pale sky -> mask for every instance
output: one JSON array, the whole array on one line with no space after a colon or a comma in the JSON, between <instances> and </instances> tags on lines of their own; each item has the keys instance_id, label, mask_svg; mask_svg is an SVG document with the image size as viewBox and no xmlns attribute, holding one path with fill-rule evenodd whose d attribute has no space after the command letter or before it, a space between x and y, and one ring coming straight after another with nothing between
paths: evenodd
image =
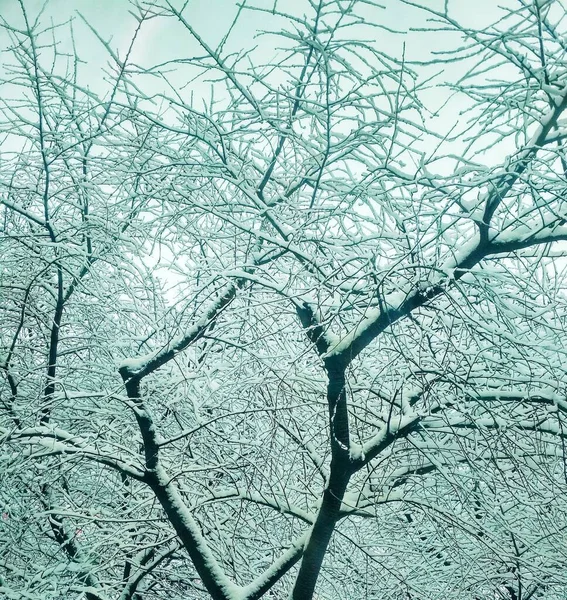
<instances>
[{"instance_id":1,"label":"pale sky","mask_svg":"<svg viewBox=\"0 0 567 600\"><path fill-rule=\"evenodd\" d=\"M81 81L103 97L109 86L103 82L104 73L109 57L101 43L78 16L80 12L120 56L124 58L137 23L130 13L131 3L127 0L47 0L41 22L47 26L52 18L55 23L73 18L73 28L79 54L85 63L81 67ZM402 32L396 35L380 28L356 33L375 43L377 48L400 59L405 44L406 59L428 60L433 52L459 44L458 36L451 34L427 33L410 29L427 27L427 14L405 4L400 0L381 0L384 9L360 3L360 11L364 10L368 20ZM203 51L186 30L172 19L159 18L144 23L129 61L149 68L172 59L203 55ZM188 0L184 15L191 25L211 47L215 48L228 30L238 10L239 0ZM224 52L237 51L259 45L258 55L263 62L278 54L276 46L282 40L256 35L262 30L289 27L289 23L265 13L245 11L224 47ZM498 13L496 0L448 0L449 12L456 19L469 26L480 27L494 21ZM449 130L456 121L463 120L459 113L462 108L461 99L445 107L441 118L433 125L439 130ZM0 0L0 15L9 23L21 28L23 22L18 0ZM195 82L185 86L189 76L172 76L176 88L180 89L187 99L192 91L197 98L208 93L209 84ZM308 0L277 0L277 9L300 16L314 13ZM448 80L457 80L462 73L463 63L444 65L442 77ZM69 26L58 30L59 52L71 52ZM30 20L35 19L44 4L43 0L23 0ZM430 109L440 107L445 99L442 92L432 92ZM247 5L259 6L271 9L275 0L245 0ZM422 0L425 6L442 10L444 0ZM9 41L5 31L0 31L0 48L6 48ZM41 58L48 64L49 50L45 49ZM503 0L506 5L515 4L513 0ZM182 5L181 0L173 0L178 8ZM9 57L5 53L1 64Z\"/></svg>"},{"instance_id":2,"label":"pale sky","mask_svg":"<svg viewBox=\"0 0 567 600\"><path fill-rule=\"evenodd\" d=\"M81 13L106 39L111 41L112 48L126 50L136 24L129 12L132 4L127 0L47 0L42 22L47 24L52 17L55 22L61 22ZM159 19L145 25L136 47L135 60L146 63L155 62L196 49L196 45L180 27L175 27L172 22ZM241 0L189 0L184 14L199 34L212 46L216 46L229 27L237 11ZM426 14L403 4L400 0L380 0L385 9L367 6L364 9L370 20L406 33L410 27L424 27L426 23ZM424 58L437 45L442 46L443 42L438 36L414 31L395 36L383 31L376 35L376 45L389 51L393 55L401 55L402 45L406 43L407 58ZM492 21L497 14L496 6L503 3L493 0L451 0L449 4L450 14L472 27L481 27ZM262 42L253 38L257 32L279 22L275 18L271 24L270 16L259 12L247 11L231 34L227 47L234 50ZM83 23L75 19L75 32L81 54L92 65L105 60L99 44ZM308 0L275 0L278 9L296 15L313 14ZM21 13L18 0L0 0L0 15L10 23L21 25ZM44 3L42 0L23 0L31 20L35 17ZM268 8L274 7L274 0L247 0L246 4ZM443 0L424 0L423 5L441 10ZM505 0L504 4L510 5L513 0ZM60 31L61 38L65 37L64 31ZM182 3L177 0L176 7Z\"/></svg>"}]
</instances>

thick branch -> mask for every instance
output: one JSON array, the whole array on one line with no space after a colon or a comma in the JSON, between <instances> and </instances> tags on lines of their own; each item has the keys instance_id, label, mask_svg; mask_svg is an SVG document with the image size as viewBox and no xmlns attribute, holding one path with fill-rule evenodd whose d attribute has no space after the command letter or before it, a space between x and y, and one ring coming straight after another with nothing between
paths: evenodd
<instances>
[{"instance_id":1,"label":"thick branch","mask_svg":"<svg viewBox=\"0 0 567 600\"><path fill-rule=\"evenodd\" d=\"M213 301L200 319L181 337L172 341L162 350L141 357L125 359L118 370L125 381L134 378L139 381L165 364L190 345L202 337L211 323L230 303L235 298L238 288L238 283L227 285L222 293Z\"/></svg>"},{"instance_id":2,"label":"thick branch","mask_svg":"<svg viewBox=\"0 0 567 600\"><path fill-rule=\"evenodd\" d=\"M545 234L529 232L521 238L508 241L501 238L498 242L498 235L489 236L489 223L495 211L527 168L545 142L547 136L567 106L567 88L560 100L541 121L540 125L531 140L517 156L508 160L508 166L486 193L484 200L485 210L482 223L479 224L479 234L461 251L460 255L446 263L441 270L449 274L424 291L416 288L390 295L383 300L383 307L379 310L369 311L369 315L338 343L328 350L328 355L340 357L347 365L387 328L444 292L448 285L460 279L467 272L487 256L522 249L532 245L567 239L567 230L558 227Z\"/></svg>"}]
</instances>

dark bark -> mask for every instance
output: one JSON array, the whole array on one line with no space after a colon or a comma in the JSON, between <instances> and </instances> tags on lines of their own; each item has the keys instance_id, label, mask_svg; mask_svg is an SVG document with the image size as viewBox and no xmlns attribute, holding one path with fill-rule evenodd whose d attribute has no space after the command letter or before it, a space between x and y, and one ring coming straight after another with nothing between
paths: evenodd
<instances>
[{"instance_id":1,"label":"dark bark","mask_svg":"<svg viewBox=\"0 0 567 600\"><path fill-rule=\"evenodd\" d=\"M342 361L330 359L325 364L329 379L327 390L327 397L329 409L329 430L332 455L329 480L324 492L320 509L305 548L300 568L293 591L293 600L311 600L329 543L337 522L341 515L340 510L342 502L352 472L352 467L349 455L349 433L345 377L345 365Z\"/></svg>"},{"instance_id":2,"label":"dark bark","mask_svg":"<svg viewBox=\"0 0 567 600\"><path fill-rule=\"evenodd\" d=\"M157 442L155 429L151 418L144 408L141 398L140 383L140 376L128 378L127 372L121 372L123 378L128 397L137 405L138 409L135 414L143 441L145 455L146 471L145 482L149 485L163 509L170 523L175 530L181 542L189 555L198 574L213 600L228 600L229 594L215 573L201 539L196 530L197 526L196 522L188 522L187 515L180 510L178 500L175 496L175 492L168 481L164 482L156 472L159 467L159 446Z\"/></svg>"},{"instance_id":3,"label":"dark bark","mask_svg":"<svg viewBox=\"0 0 567 600\"><path fill-rule=\"evenodd\" d=\"M349 462L345 464L332 464L329 483L323 494L322 504L308 542L305 548L301 564L292 595L293 600L311 600L328 546L337 522L340 516L340 509L350 476Z\"/></svg>"}]
</instances>

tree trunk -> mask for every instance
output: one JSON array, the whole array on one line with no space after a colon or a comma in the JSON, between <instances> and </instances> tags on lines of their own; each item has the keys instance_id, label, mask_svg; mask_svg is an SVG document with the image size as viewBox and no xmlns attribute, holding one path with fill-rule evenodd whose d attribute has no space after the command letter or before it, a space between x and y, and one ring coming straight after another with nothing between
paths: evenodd
<instances>
[{"instance_id":1,"label":"tree trunk","mask_svg":"<svg viewBox=\"0 0 567 600\"><path fill-rule=\"evenodd\" d=\"M293 600L311 600L326 552L337 521L340 515L340 508L350 476L348 457L339 461L331 461L331 473L328 485L324 492L321 507L306 546L292 595Z\"/></svg>"}]
</instances>

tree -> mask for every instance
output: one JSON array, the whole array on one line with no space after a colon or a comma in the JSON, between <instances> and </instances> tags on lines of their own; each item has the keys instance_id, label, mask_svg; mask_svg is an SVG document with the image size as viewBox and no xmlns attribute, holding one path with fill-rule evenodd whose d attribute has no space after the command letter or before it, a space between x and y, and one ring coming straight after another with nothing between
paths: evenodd
<instances>
[{"instance_id":1,"label":"tree","mask_svg":"<svg viewBox=\"0 0 567 600\"><path fill-rule=\"evenodd\" d=\"M563 4L519 1L496 10L494 25L474 29L448 1L438 10L410 2L390 3L421 24L426 15L430 56L418 56L391 31L392 15L370 0L301 2L295 12L279 3L238 5L232 25L217 45L195 30L190 7L166 0L131 5L135 33L122 54L83 17L71 26L72 37L21 1L19 17L3 24L11 62L5 67L0 176L2 213L1 436L0 590L10 598L145 599L199 597L226 600L340 598L562 598L565 594L565 389L565 188L564 115L567 103ZM157 64L137 64L136 47L154 25L191 49ZM108 54L105 91L91 84L74 41L78 28ZM234 49L233 35L246 16L259 16L265 29L257 49Z\"/></svg>"}]
</instances>

